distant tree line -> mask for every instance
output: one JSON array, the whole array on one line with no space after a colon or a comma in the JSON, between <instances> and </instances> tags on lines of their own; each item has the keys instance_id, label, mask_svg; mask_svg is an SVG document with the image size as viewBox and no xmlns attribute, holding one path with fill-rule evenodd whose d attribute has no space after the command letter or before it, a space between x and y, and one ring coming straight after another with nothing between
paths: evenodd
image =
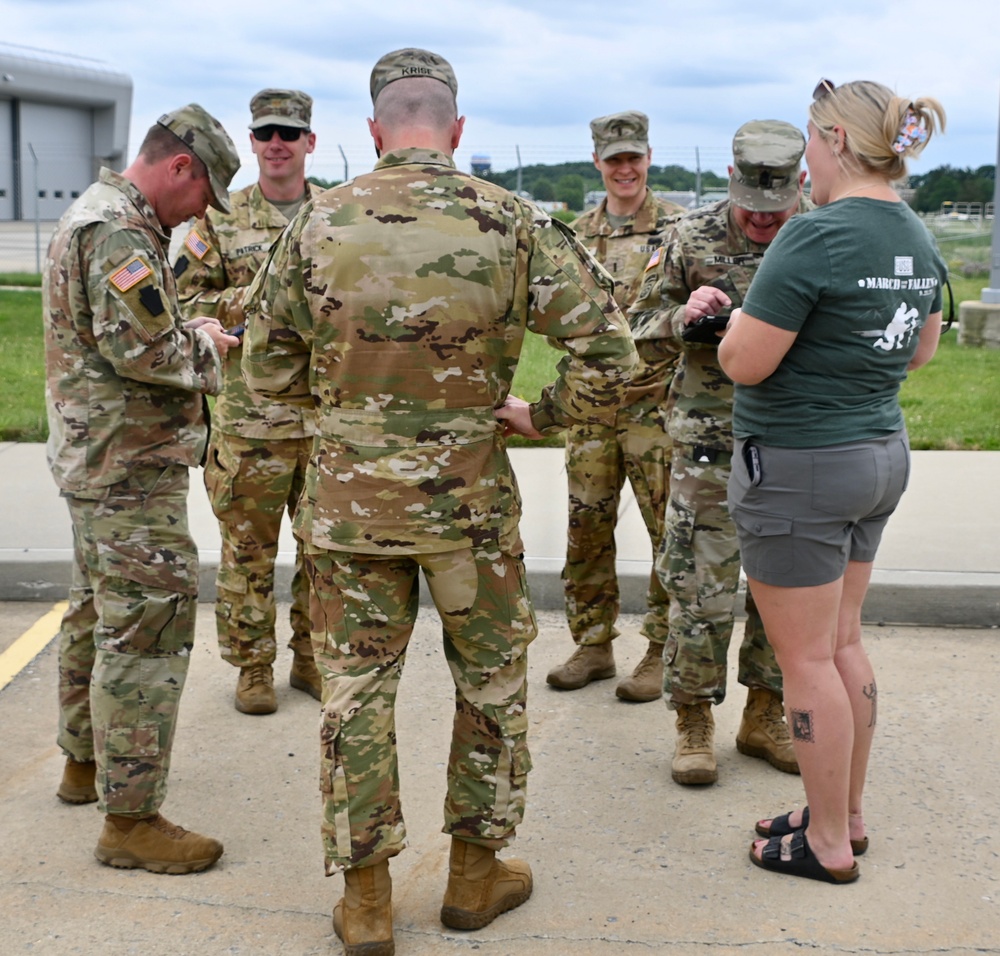
<instances>
[{"instance_id":1,"label":"distant tree line","mask_svg":"<svg viewBox=\"0 0 1000 956\"><path fill-rule=\"evenodd\" d=\"M943 202L979 202L984 204L993 201L996 167L992 165L961 169L945 165L923 174L910 176L909 185L916 190L911 203L916 212L938 212ZM601 178L593 163L581 161L550 165L538 164L521 167L521 188L536 200L565 202L571 211L583 211L585 193L603 189ZM647 182L654 190L677 191L694 191L696 183L696 173L677 165L659 166L651 165ZM511 190L517 189L517 169L490 172L486 178ZM706 191L726 188L728 180L710 171L701 173L701 190ZM324 189L337 185L339 181L309 177L310 181Z\"/></svg>"},{"instance_id":2,"label":"distant tree line","mask_svg":"<svg viewBox=\"0 0 1000 956\"><path fill-rule=\"evenodd\" d=\"M994 200L996 171L995 165L981 166L974 170L970 168L958 169L946 165L932 170L925 174L910 176L910 186L917 190L911 204L917 212L938 212L943 202L979 202L984 205Z\"/></svg>"},{"instance_id":3,"label":"distant tree line","mask_svg":"<svg viewBox=\"0 0 1000 956\"><path fill-rule=\"evenodd\" d=\"M536 200L565 202L572 211L582 211L586 192L604 189L600 174L591 161L580 161L552 165L538 164L521 167L521 188ZM677 191L694 191L696 182L696 173L677 165L661 166L651 165L647 182L654 190ZM512 190L517 188L518 170L492 171L486 178ZM711 172L703 172L701 179L702 190L725 188L727 180Z\"/></svg>"}]
</instances>

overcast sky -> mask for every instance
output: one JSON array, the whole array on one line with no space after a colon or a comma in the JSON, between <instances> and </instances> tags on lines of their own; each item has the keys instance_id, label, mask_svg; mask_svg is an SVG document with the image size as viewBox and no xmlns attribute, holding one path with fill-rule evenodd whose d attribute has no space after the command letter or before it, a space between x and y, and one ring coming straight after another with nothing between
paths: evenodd
<instances>
[{"instance_id":1,"label":"overcast sky","mask_svg":"<svg viewBox=\"0 0 1000 956\"><path fill-rule=\"evenodd\" d=\"M97 0L0 0L0 39L6 43L89 58L100 67L127 74L134 83L130 159L146 130L162 112L193 101L202 104L225 124L245 161L233 187L255 180L257 170L247 143L250 96L263 87L296 87L313 95L317 149L306 172L327 179L343 178L345 153L351 175L370 169L374 156L365 120L370 114L369 73L379 55L406 45L438 51L452 63L459 81L459 110L468 117L457 161L466 169L473 153L488 154L497 170L516 166L516 146L525 165L590 159L589 122L595 116L635 108L650 115L653 162L695 168L696 150L703 168L725 174L733 131L747 119L780 118L805 128L807 104L818 78L879 80L906 96L935 95L948 111L948 129L910 169L917 174L944 164L971 168L996 163L1000 88L1000 4L995 0L842 0L829 4L789 2L621 3L584 0L437 0L427 3L399 0L172 0L135 4Z\"/></svg>"}]
</instances>

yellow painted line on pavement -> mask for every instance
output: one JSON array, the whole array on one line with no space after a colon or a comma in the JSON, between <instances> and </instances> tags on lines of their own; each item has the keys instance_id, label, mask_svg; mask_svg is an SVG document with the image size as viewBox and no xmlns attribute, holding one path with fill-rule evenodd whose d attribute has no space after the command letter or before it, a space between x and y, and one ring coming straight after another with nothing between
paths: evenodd
<instances>
[{"instance_id":1,"label":"yellow painted line on pavement","mask_svg":"<svg viewBox=\"0 0 1000 956\"><path fill-rule=\"evenodd\" d=\"M61 620L68 605L65 601L55 605L26 631L5 651L0 656L0 691L49 644L59 632Z\"/></svg>"}]
</instances>

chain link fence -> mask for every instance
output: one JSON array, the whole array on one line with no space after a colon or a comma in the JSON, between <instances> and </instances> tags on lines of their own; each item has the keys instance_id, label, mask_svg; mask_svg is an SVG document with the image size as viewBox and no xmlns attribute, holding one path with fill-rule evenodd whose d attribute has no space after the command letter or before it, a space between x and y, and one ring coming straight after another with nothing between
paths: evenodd
<instances>
[{"instance_id":1,"label":"chain link fence","mask_svg":"<svg viewBox=\"0 0 1000 956\"><path fill-rule=\"evenodd\" d=\"M0 221L0 273L24 272L29 273L39 273L44 267L47 246L56 222L52 221Z\"/></svg>"}]
</instances>

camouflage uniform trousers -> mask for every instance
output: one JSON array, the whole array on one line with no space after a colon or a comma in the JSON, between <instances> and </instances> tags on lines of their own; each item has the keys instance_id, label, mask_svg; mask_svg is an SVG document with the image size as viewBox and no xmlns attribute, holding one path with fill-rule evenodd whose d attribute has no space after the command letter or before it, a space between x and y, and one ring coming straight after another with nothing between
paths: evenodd
<instances>
[{"instance_id":1,"label":"camouflage uniform trousers","mask_svg":"<svg viewBox=\"0 0 1000 956\"><path fill-rule=\"evenodd\" d=\"M198 554L187 524L188 467L139 468L99 499L67 497L73 530L75 559L69 605L62 622L59 641L59 747L75 760L96 759L99 808L104 813L142 815L156 812L164 800L177 712L193 646L198 582Z\"/></svg>"},{"instance_id":2,"label":"camouflage uniform trousers","mask_svg":"<svg viewBox=\"0 0 1000 956\"><path fill-rule=\"evenodd\" d=\"M731 454L719 450L714 464L695 460L691 447L675 445L674 450L664 544L655 566L670 596L669 634L665 650L664 693L670 708L711 699L717 706L725 699L728 651L734 624L734 606L739 584L740 558L736 528L728 512L727 493ZM747 687L765 688L782 695L782 676L749 591L746 606L748 616L739 655L738 680Z\"/></svg>"},{"instance_id":3,"label":"camouflage uniform trousers","mask_svg":"<svg viewBox=\"0 0 1000 956\"><path fill-rule=\"evenodd\" d=\"M302 489L313 439L299 438L273 440L246 438L214 431L204 476L209 499L220 526L222 548L217 579L216 618L219 647L222 658L235 666L274 663L276 656L274 576L281 523L285 508L293 518ZM292 602L290 613L292 636L289 645L300 657L313 658L310 634L308 581L302 569L302 543L297 543L291 590Z\"/></svg>"},{"instance_id":4,"label":"camouflage uniform trousers","mask_svg":"<svg viewBox=\"0 0 1000 956\"><path fill-rule=\"evenodd\" d=\"M562 572L568 625L577 645L600 645L614 639L620 633L615 625L620 609L620 594L615 565L616 553L615 533L622 489L627 476L651 540L654 557L660 550L664 532L664 515L668 493L671 441L666 431L664 411L659 403L640 402L620 409L613 425L583 425L571 427L566 434L566 463L569 497L569 514L566 563ZM669 597L654 569L651 573L647 596L647 611L640 631L648 640L662 644L668 637Z\"/></svg>"},{"instance_id":5,"label":"camouflage uniform trousers","mask_svg":"<svg viewBox=\"0 0 1000 956\"><path fill-rule=\"evenodd\" d=\"M442 622L444 650L456 690L451 750L448 766L443 832L496 850L508 844L523 817L530 760L527 742L527 648L538 632L521 557L503 553L498 546L401 556L336 552L307 548L306 565L313 591L314 648L324 687L321 735L321 788L325 804L322 828L327 875L338 869L370 865L400 853L406 841L399 791L394 705L409 640L418 610L418 571L422 570Z\"/></svg>"}]
</instances>

